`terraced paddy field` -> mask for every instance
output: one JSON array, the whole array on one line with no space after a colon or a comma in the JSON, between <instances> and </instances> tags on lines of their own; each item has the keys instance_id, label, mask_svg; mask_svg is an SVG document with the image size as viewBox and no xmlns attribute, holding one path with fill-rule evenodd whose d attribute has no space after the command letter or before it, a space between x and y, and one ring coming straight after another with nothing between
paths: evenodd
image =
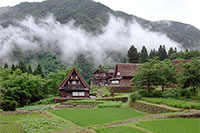
<instances>
[{"instance_id":1,"label":"terraced paddy field","mask_svg":"<svg viewBox=\"0 0 200 133\"><path fill-rule=\"evenodd\" d=\"M143 131L132 127L126 126L121 126L117 127L113 127L99 128L95 130L99 133L146 133Z\"/></svg>"},{"instance_id":2,"label":"terraced paddy field","mask_svg":"<svg viewBox=\"0 0 200 133\"><path fill-rule=\"evenodd\" d=\"M141 127L147 129L151 130L157 133L200 133L200 119L194 118L172 118L168 119L156 120L142 122L137 124L136 125Z\"/></svg>"},{"instance_id":3,"label":"terraced paddy field","mask_svg":"<svg viewBox=\"0 0 200 133\"><path fill-rule=\"evenodd\" d=\"M151 114L141 113L132 109L126 108L80 108L78 109L54 109L46 111L45 110L20 114L9 113L5 114L0 114L0 133L25 133L23 132L32 133L42 133L51 132L56 133L62 132L79 133L77 132L83 133L87 132L88 133L200 133L200 118L168 118L168 116L175 116L180 113L181 114L187 114L187 113L191 114L191 110L190 112L162 113L163 114ZM196 113L200 113L198 110Z\"/></svg>"},{"instance_id":4,"label":"terraced paddy field","mask_svg":"<svg viewBox=\"0 0 200 133\"><path fill-rule=\"evenodd\" d=\"M48 110L51 112L61 117L69 120L81 126L87 126L99 124L103 124L113 122L115 121L128 119L133 118L138 116L142 116L145 114L140 113L130 109L122 108L99 108L89 109L83 108L85 109L64 109Z\"/></svg>"}]
</instances>

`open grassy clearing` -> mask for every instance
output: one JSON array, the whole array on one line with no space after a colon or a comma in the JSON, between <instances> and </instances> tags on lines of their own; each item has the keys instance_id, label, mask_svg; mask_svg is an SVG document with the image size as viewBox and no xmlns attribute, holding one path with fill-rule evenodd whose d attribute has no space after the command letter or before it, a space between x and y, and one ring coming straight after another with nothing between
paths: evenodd
<instances>
[{"instance_id":1,"label":"open grassy clearing","mask_svg":"<svg viewBox=\"0 0 200 133\"><path fill-rule=\"evenodd\" d=\"M99 133L146 133L143 131L132 127L126 126L120 126L116 127L110 127L102 128L98 128L95 130Z\"/></svg>"},{"instance_id":2,"label":"open grassy clearing","mask_svg":"<svg viewBox=\"0 0 200 133\"><path fill-rule=\"evenodd\" d=\"M135 125L142 127L143 128L149 129L155 132L162 133L200 133L200 119L194 118L170 118L172 119L167 119L157 120L147 121L141 122Z\"/></svg>"},{"instance_id":3,"label":"open grassy clearing","mask_svg":"<svg viewBox=\"0 0 200 133\"><path fill-rule=\"evenodd\" d=\"M69 120L81 126L87 126L99 124L103 124L113 122L115 121L128 119L133 118L139 116L143 116L143 114L129 109L123 108L99 108L89 109L83 108L85 109L62 109L48 110L51 112L59 116Z\"/></svg>"}]
</instances>

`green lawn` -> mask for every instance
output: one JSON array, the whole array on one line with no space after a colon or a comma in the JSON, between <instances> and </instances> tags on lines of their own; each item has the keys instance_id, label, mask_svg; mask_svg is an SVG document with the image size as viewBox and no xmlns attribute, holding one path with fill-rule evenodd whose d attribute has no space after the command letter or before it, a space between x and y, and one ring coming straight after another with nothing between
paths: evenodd
<instances>
[{"instance_id":1,"label":"green lawn","mask_svg":"<svg viewBox=\"0 0 200 133\"><path fill-rule=\"evenodd\" d=\"M141 116L144 114L139 113L129 109L123 108L102 108L88 109L82 108L84 109L62 109L48 110L51 112L57 115L67 119L81 126L87 126L99 124L109 123L114 121L128 119L139 116Z\"/></svg>"},{"instance_id":2,"label":"green lawn","mask_svg":"<svg viewBox=\"0 0 200 133\"><path fill-rule=\"evenodd\" d=\"M138 129L132 127L124 126L120 126L118 127L113 127L99 128L95 130L99 133L143 133L145 132Z\"/></svg>"},{"instance_id":3,"label":"green lawn","mask_svg":"<svg viewBox=\"0 0 200 133\"><path fill-rule=\"evenodd\" d=\"M138 123L137 125L141 127L149 129L159 133L200 133L200 119L194 118L170 118L172 119L156 120L149 121Z\"/></svg>"}]
</instances>

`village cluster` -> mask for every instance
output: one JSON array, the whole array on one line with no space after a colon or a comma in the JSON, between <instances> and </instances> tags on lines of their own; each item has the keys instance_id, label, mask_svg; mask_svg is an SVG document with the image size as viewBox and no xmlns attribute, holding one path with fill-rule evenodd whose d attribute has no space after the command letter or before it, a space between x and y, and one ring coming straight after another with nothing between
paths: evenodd
<instances>
[{"instance_id":1,"label":"village cluster","mask_svg":"<svg viewBox=\"0 0 200 133\"><path fill-rule=\"evenodd\" d=\"M104 86L108 86L112 92L120 92L127 93L132 92L132 89L131 89L134 85L131 81L134 75L138 73L139 71L137 68L142 64L130 63L119 63L117 64L116 64L115 68L105 68L101 67L95 71L93 76L91 79L91 86L97 86L99 87ZM60 94L61 97L71 98L84 97L90 97L90 92L91 88L90 87L86 82L77 69L73 68L69 73L64 80L59 86ZM193 60L173 60L172 63L176 68L177 69L182 69L180 63L192 62L191 61Z\"/></svg>"}]
</instances>

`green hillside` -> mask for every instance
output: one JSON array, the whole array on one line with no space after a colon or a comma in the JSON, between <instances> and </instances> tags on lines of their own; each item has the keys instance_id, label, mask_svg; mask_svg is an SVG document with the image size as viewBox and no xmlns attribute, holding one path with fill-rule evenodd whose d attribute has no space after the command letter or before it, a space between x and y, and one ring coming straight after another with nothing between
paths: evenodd
<instances>
[{"instance_id":1,"label":"green hillside","mask_svg":"<svg viewBox=\"0 0 200 133\"><path fill-rule=\"evenodd\" d=\"M101 27L106 25L108 23L109 15L110 14L124 18L127 20L131 20L133 18L140 24L145 28L149 28L150 30L159 32L167 34L168 37L177 42L183 44L181 45L185 48L193 49L200 48L200 30L191 25L186 24L178 22L170 21L163 21L153 22L131 15L129 15L123 12L118 11L114 11L102 4L91 0L49 0L42 2L37 2L31 3L25 2L13 7L10 7L8 12L4 13L4 15L0 18L8 20L3 22L5 26L9 23L12 23L14 18L21 19L28 15L32 15L38 17L43 17L47 14L51 13L55 15L56 19L62 23L65 23L71 20L75 20L75 26L81 26L88 31L92 31L93 33L97 33L101 31Z\"/></svg>"}]
</instances>

